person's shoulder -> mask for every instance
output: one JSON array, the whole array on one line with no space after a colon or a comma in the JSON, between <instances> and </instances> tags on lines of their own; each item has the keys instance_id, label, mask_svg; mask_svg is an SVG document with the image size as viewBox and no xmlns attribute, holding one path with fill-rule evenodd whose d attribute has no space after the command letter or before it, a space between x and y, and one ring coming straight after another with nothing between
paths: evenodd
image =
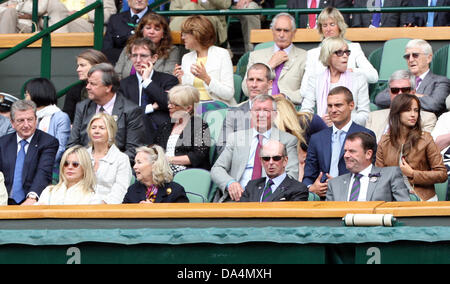
<instances>
[{"instance_id":1,"label":"person's shoulder","mask_svg":"<svg viewBox=\"0 0 450 284\"><path fill-rule=\"evenodd\" d=\"M35 136L37 141L41 142L41 143L38 143L39 146L43 145L44 146L48 144L55 144L59 145L59 143L57 139L53 136L45 132L38 129L36 129L36 130L33 137L34 138ZM44 145L42 142L46 142ZM33 140L35 139L31 139Z\"/></svg>"}]
</instances>

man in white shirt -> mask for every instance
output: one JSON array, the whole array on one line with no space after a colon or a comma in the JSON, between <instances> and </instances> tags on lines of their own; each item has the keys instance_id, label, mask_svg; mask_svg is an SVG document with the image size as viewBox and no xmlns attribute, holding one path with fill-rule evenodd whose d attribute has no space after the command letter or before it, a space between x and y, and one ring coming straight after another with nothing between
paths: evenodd
<instances>
[{"instance_id":1,"label":"man in white shirt","mask_svg":"<svg viewBox=\"0 0 450 284\"><path fill-rule=\"evenodd\" d=\"M272 125L276 115L276 103L272 97L268 95L260 95L254 99L251 111L252 121L252 128L235 132L229 135L225 148L212 168L211 173L212 178L219 188L216 193L215 201L221 202L228 201L239 201L244 191L245 187L250 180L260 178L267 175L263 169L259 155L259 149L269 140L277 140L286 145L288 160L285 172L293 178L298 180L298 171L297 138L294 136L279 130Z\"/></svg>"},{"instance_id":2,"label":"man in white shirt","mask_svg":"<svg viewBox=\"0 0 450 284\"><path fill-rule=\"evenodd\" d=\"M344 148L344 160L349 173L332 179L328 183L328 190L326 196L327 201L409 201L409 193L404 181L401 171L398 167L391 167L379 168L372 165L376 151L376 139L372 135L362 132L355 132L347 137Z\"/></svg>"}]
</instances>

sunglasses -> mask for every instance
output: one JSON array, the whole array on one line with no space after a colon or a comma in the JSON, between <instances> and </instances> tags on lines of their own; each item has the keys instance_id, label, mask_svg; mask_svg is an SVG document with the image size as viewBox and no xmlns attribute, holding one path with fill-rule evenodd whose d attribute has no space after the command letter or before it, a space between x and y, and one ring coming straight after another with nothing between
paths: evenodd
<instances>
[{"instance_id":1,"label":"sunglasses","mask_svg":"<svg viewBox=\"0 0 450 284\"><path fill-rule=\"evenodd\" d=\"M65 168L69 166L70 165L72 165L73 168L77 168L81 165L80 164L79 162L72 162L66 161L65 160L64 165Z\"/></svg>"},{"instance_id":2,"label":"sunglasses","mask_svg":"<svg viewBox=\"0 0 450 284\"><path fill-rule=\"evenodd\" d=\"M267 156L261 157L262 160L266 162L269 162L271 159L276 162L280 161L283 157L283 156L278 155L276 156L271 156L273 157Z\"/></svg>"},{"instance_id":3,"label":"sunglasses","mask_svg":"<svg viewBox=\"0 0 450 284\"><path fill-rule=\"evenodd\" d=\"M421 53L407 53L409 54L404 54L403 57L405 60L409 60L411 56L415 59L417 59Z\"/></svg>"},{"instance_id":4,"label":"sunglasses","mask_svg":"<svg viewBox=\"0 0 450 284\"><path fill-rule=\"evenodd\" d=\"M390 88L391 93L393 94L397 94L401 91L403 93L409 93L411 91L411 87L404 87L400 88Z\"/></svg>"},{"instance_id":5,"label":"sunglasses","mask_svg":"<svg viewBox=\"0 0 450 284\"><path fill-rule=\"evenodd\" d=\"M348 56L350 56L351 52L351 50L338 50L333 53L335 54L339 57L342 57L345 53Z\"/></svg>"}]
</instances>

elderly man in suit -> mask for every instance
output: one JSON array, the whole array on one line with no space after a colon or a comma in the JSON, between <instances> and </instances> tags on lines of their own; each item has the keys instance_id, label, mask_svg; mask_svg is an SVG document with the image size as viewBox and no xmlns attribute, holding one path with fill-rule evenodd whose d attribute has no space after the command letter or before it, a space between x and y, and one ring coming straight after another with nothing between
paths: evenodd
<instances>
[{"instance_id":1,"label":"elderly man in suit","mask_svg":"<svg viewBox=\"0 0 450 284\"><path fill-rule=\"evenodd\" d=\"M104 36L102 52L107 56L110 62L114 65L117 61L123 49L126 45L128 39L134 32L136 26L142 17L150 11L145 0L127 0L130 10L125 11L111 16L108 23L106 32Z\"/></svg>"},{"instance_id":2,"label":"elderly man in suit","mask_svg":"<svg viewBox=\"0 0 450 284\"><path fill-rule=\"evenodd\" d=\"M117 124L116 145L120 150L129 156L131 162L133 162L135 154L135 149L140 146L144 145L144 136L143 111L138 105L127 99L121 94L117 92L120 84L118 77L114 70L113 66L107 63L103 63L93 66L88 73L88 80L86 88L88 93L88 99L77 104L76 109L75 116L70 137L68 143L68 148L75 145L87 145L89 141L87 130L87 126L91 118L98 112L105 112L113 116Z\"/></svg>"},{"instance_id":3,"label":"elderly man in suit","mask_svg":"<svg viewBox=\"0 0 450 284\"><path fill-rule=\"evenodd\" d=\"M303 183L307 185L310 191L316 194L323 199L325 198L329 180L338 176L348 173L344 161L344 143L347 136L355 132L366 132L375 137L373 132L351 121L351 113L354 107L353 95L350 90L345 87L341 86L331 90L327 99L328 114L333 124L332 126L312 135L309 144L305 165Z\"/></svg>"},{"instance_id":4,"label":"elderly man in suit","mask_svg":"<svg viewBox=\"0 0 450 284\"><path fill-rule=\"evenodd\" d=\"M450 80L443 76L433 74L430 69L430 65L433 57L433 53L431 45L427 42L421 39L413 39L406 44L404 57L407 62L409 71L416 76L416 91L415 95L419 98L423 110L435 113L438 116L444 112L446 108L445 101L450 92ZM390 105L390 101L389 90L387 89L378 94L375 99L375 103L382 108L388 108Z\"/></svg>"},{"instance_id":5,"label":"elderly man in suit","mask_svg":"<svg viewBox=\"0 0 450 284\"><path fill-rule=\"evenodd\" d=\"M375 137L363 132L356 132L347 137L344 148L344 155L345 163L349 173L335 178L329 181L326 197L326 201L384 201L388 202L397 201L410 201L409 192L406 186L401 172L398 167L391 167L379 168L372 165L376 150L376 142Z\"/></svg>"},{"instance_id":6,"label":"elderly man in suit","mask_svg":"<svg viewBox=\"0 0 450 284\"><path fill-rule=\"evenodd\" d=\"M305 185L287 175L285 169L288 162L287 152L285 146L278 141L269 141L261 148L260 157L267 176L262 178L249 181L239 202L259 202L282 201L306 201L308 198L308 190Z\"/></svg>"},{"instance_id":7,"label":"elderly man in suit","mask_svg":"<svg viewBox=\"0 0 450 284\"><path fill-rule=\"evenodd\" d=\"M259 95L268 94L268 92L271 87L273 80L273 73L269 66L263 63L255 63L248 69L245 82L249 93L249 100L246 101L235 107L228 109L226 116L223 122L223 126L222 131L219 137L219 141L217 144L217 150L219 154L223 151L223 149L226 144L226 139L229 134L237 131L251 128L250 121L251 123L251 117L250 112L252 105L252 100Z\"/></svg>"},{"instance_id":8,"label":"elderly man in suit","mask_svg":"<svg viewBox=\"0 0 450 284\"><path fill-rule=\"evenodd\" d=\"M352 27L401 27L407 23L407 13L375 13L354 13L352 20ZM354 0L354 8L368 8L405 7L409 4L407 0L388 0L390 1L374 0L370 1L364 0Z\"/></svg>"},{"instance_id":9,"label":"elderly man in suit","mask_svg":"<svg viewBox=\"0 0 450 284\"><path fill-rule=\"evenodd\" d=\"M399 70L394 72L391 76L389 80L389 86L390 100L392 101L396 96L404 93L415 94L415 76L410 72L406 70ZM375 132L378 142L381 138L388 130L389 124L389 117L390 109L382 109L369 113L369 117L365 127ZM436 124L437 118L435 114L427 111L421 110L421 123L423 131L431 132Z\"/></svg>"},{"instance_id":10,"label":"elderly man in suit","mask_svg":"<svg viewBox=\"0 0 450 284\"><path fill-rule=\"evenodd\" d=\"M242 196L245 187L250 180L260 178L267 175L261 164L259 149L270 140L277 140L286 145L288 160L286 171L292 178L297 179L299 170L298 164L297 145L297 138L274 127L273 122L276 115L276 103L272 96L266 95L260 95L255 98L251 109L252 123L252 128L235 132L228 136L227 143L223 151L212 168L211 173L212 178L219 188L216 193L215 201L223 202L226 201L239 201Z\"/></svg>"},{"instance_id":11,"label":"elderly man in suit","mask_svg":"<svg viewBox=\"0 0 450 284\"><path fill-rule=\"evenodd\" d=\"M305 50L296 47L293 43L296 30L295 20L290 14L284 13L279 13L272 21L271 28L273 36L274 46L254 51L250 53L247 70L255 63L261 62L267 64L275 73L275 77L272 84L271 93L273 95L283 94L296 104L300 104L302 100L301 96L299 92L304 72L306 62L307 54ZM249 95L245 77L242 84L244 94Z\"/></svg>"},{"instance_id":12,"label":"elderly man in suit","mask_svg":"<svg viewBox=\"0 0 450 284\"><path fill-rule=\"evenodd\" d=\"M58 140L42 131L37 129L36 105L31 101L20 100L12 104L11 111L11 122L16 132L4 136L0 138L0 170L3 174L5 179L5 184L9 197L8 204L13 205L31 205L36 202L44 188L51 184L52 178L52 171L56 155L59 145Z\"/></svg>"},{"instance_id":13,"label":"elderly man in suit","mask_svg":"<svg viewBox=\"0 0 450 284\"><path fill-rule=\"evenodd\" d=\"M131 44L131 52L130 57L137 74L121 79L119 92L123 94L125 97L141 107L144 111L144 123L146 131L146 144L152 144L157 130L160 126L170 121L168 106L168 98L167 91L178 84L178 80L175 76L157 71L153 69L154 65L158 58L156 47L150 39L146 38L137 38Z\"/></svg>"}]
</instances>

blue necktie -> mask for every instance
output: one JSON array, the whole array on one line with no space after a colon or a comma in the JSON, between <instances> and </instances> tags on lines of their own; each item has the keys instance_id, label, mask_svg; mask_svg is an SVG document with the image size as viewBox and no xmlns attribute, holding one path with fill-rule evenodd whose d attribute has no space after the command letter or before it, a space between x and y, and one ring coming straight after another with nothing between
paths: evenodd
<instances>
[{"instance_id":1,"label":"blue necktie","mask_svg":"<svg viewBox=\"0 0 450 284\"><path fill-rule=\"evenodd\" d=\"M373 13L372 20L372 25L375 27L379 27L381 22L381 13ZM375 0L375 7L379 8L383 5L382 4L381 0Z\"/></svg>"},{"instance_id":2,"label":"blue necktie","mask_svg":"<svg viewBox=\"0 0 450 284\"><path fill-rule=\"evenodd\" d=\"M25 198L25 194L23 188L22 175L25 157L25 146L29 143L25 140L21 140L20 143L21 147L17 155L15 166L14 177L11 194L11 196L17 204L20 204Z\"/></svg>"},{"instance_id":3,"label":"blue necktie","mask_svg":"<svg viewBox=\"0 0 450 284\"><path fill-rule=\"evenodd\" d=\"M427 27L433 27L434 25L434 18L435 12L428 12L427 25ZM431 0L430 7L435 7L436 5L437 0Z\"/></svg>"},{"instance_id":4,"label":"blue necktie","mask_svg":"<svg viewBox=\"0 0 450 284\"><path fill-rule=\"evenodd\" d=\"M346 134L347 133L342 130L337 130L335 134L333 134L332 143L332 152L330 168L329 174L333 177L335 177L339 176L339 165L340 155L345 138Z\"/></svg>"}]
</instances>

